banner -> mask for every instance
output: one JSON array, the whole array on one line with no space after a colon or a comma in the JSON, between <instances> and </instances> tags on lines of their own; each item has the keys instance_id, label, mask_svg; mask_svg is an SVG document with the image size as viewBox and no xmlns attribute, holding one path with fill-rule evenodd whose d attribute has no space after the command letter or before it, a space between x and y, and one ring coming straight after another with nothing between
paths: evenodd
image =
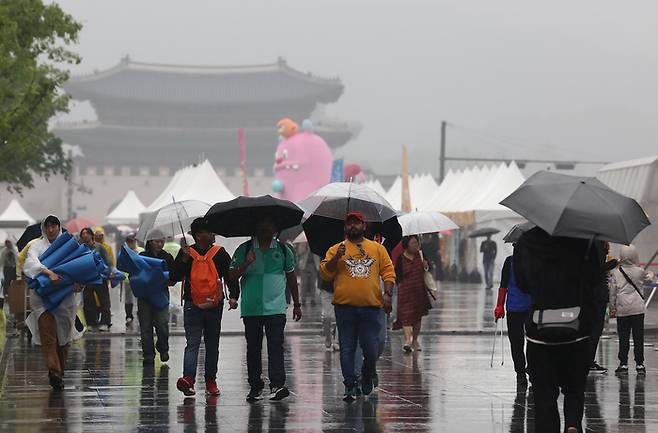
<instances>
[{"instance_id":1,"label":"banner","mask_svg":"<svg viewBox=\"0 0 658 433\"><path fill-rule=\"evenodd\" d=\"M341 158L333 161L331 178L331 182L342 182L345 180L344 177L344 160L345 159Z\"/></svg>"}]
</instances>

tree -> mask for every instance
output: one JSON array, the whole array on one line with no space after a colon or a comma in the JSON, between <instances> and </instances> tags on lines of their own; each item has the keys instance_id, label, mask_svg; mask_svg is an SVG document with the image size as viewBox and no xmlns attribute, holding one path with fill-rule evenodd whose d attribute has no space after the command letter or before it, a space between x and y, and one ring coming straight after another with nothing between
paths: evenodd
<instances>
[{"instance_id":1,"label":"tree","mask_svg":"<svg viewBox=\"0 0 658 433\"><path fill-rule=\"evenodd\" d=\"M0 182L6 183L9 190L19 192L24 188L33 188L34 175L48 178L52 175L62 174L66 176L70 173L71 161L63 152L61 140L48 131L49 120L56 114L68 111L69 97L62 90L62 86L69 76L65 66L80 63L80 57L65 47L75 42L82 26L56 4L44 5L41 0L0 0Z\"/></svg>"}]
</instances>

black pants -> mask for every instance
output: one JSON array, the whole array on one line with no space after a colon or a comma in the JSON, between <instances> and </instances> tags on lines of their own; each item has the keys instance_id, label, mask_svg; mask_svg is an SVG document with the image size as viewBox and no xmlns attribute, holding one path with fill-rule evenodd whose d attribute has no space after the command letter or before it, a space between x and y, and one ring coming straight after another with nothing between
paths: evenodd
<instances>
[{"instance_id":1,"label":"black pants","mask_svg":"<svg viewBox=\"0 0 658 433\"><path fill-rule=\"evenodd\" d=\"M525 323L529 313L527 312L513 312L507 311L507 318L508 336L510 343L510 347L515 370L516 373L524 373L526 370L525 345Z\"/></svg>"},{"instance_id":2,"label":"black pants","mask_svg":"<svg viewBox=\"0 0 658 433\"><path fill-rule=\"evenodd\" d=\"M155 348L160 353L168 353L169 349L168 341L169 337L169 327L168 323L169 315L169 308L157 309L148 301L138 297L138 308L137 313L140 326L140 330L142 350L144 359L150 361L155 358ZM155 346L153 341L154 331L154 327L157 338L157 342Z\"/></svg>"},{"instance_id":3,"label":"black pants","mask_svg":"<svg viewBox=\"0 0 658 433\"><path fill-rule=\"evenodd\" d=\"M3 293L3 297L7 297L9 288L12 281L16 280L16 267L3 267L3 278L4 278L2 286Z\"/></svg>"},{"instance_id":4,"label":"black pants","mask_svg":"<svg viewBox=\"0 0 658 433\"><path fill-rule=\"evenodd\" d=\"M586 340L571 344L551 346L528 342L527 351L529 372L534 392L535 420L535 433L560 433L560 421L557 403L560 391L564 394L564 403L565 431L567 427L575 427L582 433L582 422L584 407L584 396L586 381L589 370L590 343Z\"/></svg>"},{"instance_id":5,"label":"black pants","mask_svg":"<svg viewBox=\"0 0 658 433\"><path fill-rule=\"evenodd\" d=\"M643 347L644 343L644 314L637 314L639 315L634 315L617 318L617 327L619 339L619 349L618 358L621 364L628 364L628 354L630 347L630 335L632 330L634 346L634 356L636 364L640 365L644 363L644 351Z\"/></svg>"},{"instance_id":6,"label":"black pants","mask_svg":"<svg viewBox=\"0 0 658 433\"><path fill-rule=\"evenodd\" d=\"M604 302L598 301L594 310L594 313L592 318L593 322L592 331L589 338L590 344L590 365L595 363L598 346L603 330L605 322L605 315L607 307L607 301Z\"/></svg>"},{"instance_id":7,"label":"black pants","mask_svg":"<svg viewBox=\"0 0 658 433\"><path fill-rule=\"evenodd\" d=\"M267 339L268 363L268 373L271 388L277 388L285 385L286 377L284 365L284 330L286 322L286 318L284 314L276 315L243 317L247 347L247 358L248 380L250 386L263 389L264 385L262 377L262 349L263 333L264 331Z\"/></svg>"},{"instance_id":8,"label":"black pants","mask_svg":"<svg viewBox=\"0 0 658 433\"><path fill-rule=\"evenodd\" d=\"M109 291L107 281L102 284L97 284L87 285L83 292L83 308L88 327L89 326L95 326L99 324L110 326L111 324L110 301ZM100 306L97 306L94 294L98 297ZM99 313L100 315L100 323L99 320Z\"/></svg>"}]
</instances>

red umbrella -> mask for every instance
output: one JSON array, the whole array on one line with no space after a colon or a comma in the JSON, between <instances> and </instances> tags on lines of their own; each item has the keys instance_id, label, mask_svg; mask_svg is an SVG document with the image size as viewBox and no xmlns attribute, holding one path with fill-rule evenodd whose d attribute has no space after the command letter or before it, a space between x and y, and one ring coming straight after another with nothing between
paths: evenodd
<instances>
[{"instance_id":1,"label":"red umbrella","mask_svg":"<svg viewBox=\"0 0 658 433\"><path fill-rule=\"evenodd\" d=\"M68 232L72 234L76 234L80 232L83 228L97 226L97 222L91 219L82 217L78 217L71 220L66 223L64 227Z\"/></svg>"}]
</instances>

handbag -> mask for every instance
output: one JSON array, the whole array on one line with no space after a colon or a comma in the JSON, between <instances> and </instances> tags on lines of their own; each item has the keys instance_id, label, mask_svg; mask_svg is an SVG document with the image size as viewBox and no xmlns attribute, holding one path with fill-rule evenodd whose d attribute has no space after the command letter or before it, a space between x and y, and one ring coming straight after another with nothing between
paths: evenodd
<instances>
[{"instance_id":1,"label":"handbag","mask_svg":"<svg viewBox=\"0 0 658 433\"><path fill-rule=\"evenodd\" d=\"M425 286L428 293L435 302L436 298L435 294L438 293L438 287L435 279L433 274L429 270L429 266L424 266L424 273L423 277ZM420 251L421 260L424 262L422 251Z\"/></svg>"},{"instance_id":2,"label":"handbag","mask_svg":"<svg viewBox=\"0 0 658 433\"><path fill-rule=\"evenodd\" d=\"M567 338L575 336L578 332L580 328L580 318L581 306L575 306L572 307L556 309L534 310L532 320L536 326L539 334L548 337L552 337Z\"/></svg>"}]
</instances>

